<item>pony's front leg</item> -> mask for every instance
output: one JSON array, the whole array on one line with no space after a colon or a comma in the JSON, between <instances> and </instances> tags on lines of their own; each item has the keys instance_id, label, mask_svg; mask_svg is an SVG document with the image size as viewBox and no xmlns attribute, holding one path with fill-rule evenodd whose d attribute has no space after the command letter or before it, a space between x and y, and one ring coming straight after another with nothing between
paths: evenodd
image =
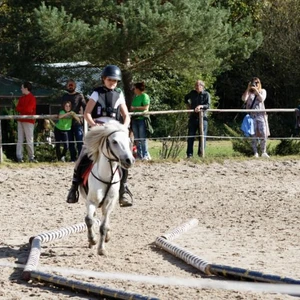
<instances>
[{"instance_id":1,"label":"pony's front leg","mask_svg":"<svg viewBox=\"0 0 300 300\"><path fill-rule=\"evenodd\" d=\"M107 242L109 238L107 237L109 236L108 234L109 230L108 223L107 215L103 216L102 221L100 227L100 240L98 248L98 254L101 255L106 255L105 244L105 242Z\"/></svg>"},{"instance_id":2,"label":"pony's front leg","mask_svg":"<svg viewBox=\"0 0 300 300\"><path fill-rule=\"evenodd\" d=\"M95 224L94 218L96 210L96 206L92 202L88 201L87 204L87 214L85 218L85 222L87 226L87 231L89 246L91 249L94 244L95 246L97 242L95 233L94 222Z\"/></svg>"},{"instance_id":3,"label":"pony's front leg","mask_svg":"<svg viewBox=\"0 0 300 300\"><path fill-rule=\"evenodd\" d=\"M110 224L109 226L110 215L113 210L114 205L112 204L114 203L109 203L107 206L103 205L102 208L102 220L100 228L100 240L98 248L98 254L101 255L106 255L105 244L105 242L108 242L110 238Z\"/></svg>"},{"instance_id":4,"label":"pony's front leg","mask_svg":"<svg viewBox=\"0 0 300 300\"><path fill-rule=\"evenodd\" d=\"M100 240L98 248L98 254L101 255L106 255L105 244L105 242L108 242L110 238L110 216L118 199L118 197L117 197L109 201L102 206L102 220L100 228ZM117 192L119 190L118 186L117 188Z\"/></svg>"}]
</instances>

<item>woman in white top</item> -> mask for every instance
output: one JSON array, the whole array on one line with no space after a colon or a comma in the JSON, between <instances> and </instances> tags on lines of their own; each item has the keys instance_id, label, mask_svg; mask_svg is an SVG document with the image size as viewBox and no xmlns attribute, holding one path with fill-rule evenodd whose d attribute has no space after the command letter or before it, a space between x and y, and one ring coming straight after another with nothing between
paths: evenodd
<instances>
[{"instance_id":1,"label":"woman in white top","mask_svg":"<svg viewBox=\"0 0 300 300\"><path fill-rule=\"evenodd\" d=\"M266 151L267 138L270 134L269 129L266 113L264 112L254 112L250 114L253 119L254 129L255 134L252 137L252 146L255 157L259 157L257 149L257 144L260 139L260 146L262 155L261 156L265 158L270 158ZM242 99L246 105L246 109L260 110L264 110L265 108L264 102L266 98L267 94L266 90L262 88L261 80L257 77L253 77L251 81L248 84L247 88L243 94Z\"/></svg>"}]
</instances>

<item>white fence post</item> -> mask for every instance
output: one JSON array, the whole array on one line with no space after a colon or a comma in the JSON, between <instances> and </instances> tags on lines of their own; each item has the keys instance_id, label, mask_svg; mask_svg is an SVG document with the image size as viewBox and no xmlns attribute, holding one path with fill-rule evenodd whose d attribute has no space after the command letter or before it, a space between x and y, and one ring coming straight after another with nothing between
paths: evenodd
<instances>
[{"instance_id":1,"label":"white fence post","mask_svg":"<svg viewBox=\"0 0 300 300\"><path fill-rule=\"evenodd\" d=\"M2 141L2 131L1 118L0 120L0 163L4 162L3 161L3 156Z\"/></svg>"}]
</instances>

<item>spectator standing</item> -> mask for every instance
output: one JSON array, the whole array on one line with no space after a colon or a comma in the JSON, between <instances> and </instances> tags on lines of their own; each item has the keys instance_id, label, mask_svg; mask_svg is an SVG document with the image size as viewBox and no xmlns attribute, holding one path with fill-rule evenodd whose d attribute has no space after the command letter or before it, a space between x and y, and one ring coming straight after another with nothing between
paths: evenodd
<instances>
[{"instance_id":1,"label":"spectator standing","mask_svg":"<svg viewBox=\"0 0 300 300\"><path fill-rule=\"evenodd\" d=\"M199 114L200 110L205 110L209 109L210 105L210 94L204 89L206 84L201 80L197 80L195 84L195 88L191 91L185 96L184 101L188 109L192 109L195 112L191 112L189 116L188 127L188 131L187 150L186 155L187 153L187 159L193 157L194 137L198 131L200 135L199 120ZM206 145L206 139L208 127L208 121L207 114L208 113L204 112L203 117L204 149ZM201 142L199 137L198 156L201 156Z\"/></svg>"},{"instance_id":2,"label":"spectator standing","mask_svg":"<svg viewBox=\"0 0 300 300\"><path fill-rule=\"evenodd\" d=\"M146 129L145 116L141 115L137 116L132 116L132 129L133 131L135 144L137 148L137 158L145 160L150 160L151 158L148 151L148 145L146 137L147 137ZM132 102L131 109L132 112L145 112L149 111L150 101L150 97L145 92L145 82L139 82L134 84L134 90L135 96Z\"/></svg>"},{"instance_id":3,"label":"spectator standing","mask_svg":"<svg viewBox=\"0 0 300 300\"><path fill-rule=\"evenodd\" d=\"M116 65L107 65L102 71L101 75L102 85L94 90L88 101L84 115L84 117L90 127L97 126L101 126L101 124L113 122L121 122L128 128L130 124L130 118L123 92L117 87L118 81L122 80L121 71ZM78 188L82 181L82 176L87 169L91 165L91 161L86 152L84 146L75 165L72 182L72 185L67 197L67 203L76 203L79 199L79 195ZM132 195L127 185L128 171L127 169L122 168L122 177L120 185L119 198L119 203L121 207L132 206L133 202Z\"/></svg>"},{"instance_id":4,"label":"spectator standing","mask_svg":"<svg viewBox=\"0 0 300 300\"><path fill-rule=\"evenodd\" d=\"M70 131L68 131L69 149L72 163L75 162L81 151L83 143L83 118L78 119L72 118L72 126ZM83 114L86 106L86 102L83 95L76 91L76 83L73 79L69 79L66 86L67 93L62 96L62 106L66 101L70 101L72 105L71 110L78 114ZM75 147L75 140L76 144L77 147Z\"/></svg>"},{"instance_id":5,"label":"spectator standing","mask_svg":"<svg viewBox=\"0 0 300 300\"><path fill-rule=\"evenodd\" d=\"M19 163L24 163L23 156L23 150L24 136L26 140L26 146L29 159L29 162L37 162L34 155L34 129L35 119L18 119L17 122L18 139L16 149L16 156ZM22 84L21 89L22 95L19 99L16 107L16 111L21 115L36 115L36 100L35 96L31 93L32 89L32 84L27 81Z\"/></svg>"},{"instance_id":6,"label":"spectator standing","mask_svg":"<svg viewBox=\"0 0 300 300\"><path fill-rule=\"evenodd\" d=\"M267 138L270 134L266 112L254 112L249 114L253 118L254 131L254 135L252 135L252 148L254 153L254 157L259 157L257 146L258 142L260 143L261 153L261 157L270 158L266 151ZM246 105L246 109L260 110L264 110L265 106L264 104L267 94L266 90L262 88L261 80L257 77L253 77L248 84L247 88L243 94L242 99Z\"/></svg>"},{"instance_id":7,"label":"spectator standing","mask_svg":"<svg viewBox=\"0 0 300 300\"><path fill-rule=\"evenodd\" d=\"M77 117L76 113L71 110L72 105L70 101L66 101L63 105L63 109L59 111L59 119L54 128L56 154L58 160L64 162L66 161L66 155L69 148L69 144L68 139L70 129L71 131L73 117L77 122L81 122L80 121L79 117ZM63 146L63 150L61 153L61 143Z\"/></svg>"}]
</instances>

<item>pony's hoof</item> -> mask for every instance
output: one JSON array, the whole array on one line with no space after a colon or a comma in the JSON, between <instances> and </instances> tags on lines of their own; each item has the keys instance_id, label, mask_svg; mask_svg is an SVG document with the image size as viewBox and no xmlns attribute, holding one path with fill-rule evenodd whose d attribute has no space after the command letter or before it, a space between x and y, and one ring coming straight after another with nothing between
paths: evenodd
<instances>
[{"instance_id":1,"label":"pony's hoof","mask_svg":"<svg viewBox=\"0 0 300 300\"><path fill-rule=\"evenodd\" d=\"M98 251L98 255L105 256L107 255L107 251L103 249L99 249Z\"/></svg>"},{"instance_id":2,"label":"pony's hoof","mask_svg":"<svg viewBox=\"0 0 300 300\"><path fill-rule=\"evenodd\" d=\"M89 246L90 250L94 245L96 245L97 242L93 240L89 241Z\"/></svg>"},{"instance_id":3,"label":"pony's hoof","mask_svg":"<svg viewBox=\"0 0 300 300\"><path fill-rule=\"evenodd\" d=\"M111 237L110 233L108 231L105 238L105 241L106 243L109 242L109 241Z\"/></svg>"}]
</instances>

